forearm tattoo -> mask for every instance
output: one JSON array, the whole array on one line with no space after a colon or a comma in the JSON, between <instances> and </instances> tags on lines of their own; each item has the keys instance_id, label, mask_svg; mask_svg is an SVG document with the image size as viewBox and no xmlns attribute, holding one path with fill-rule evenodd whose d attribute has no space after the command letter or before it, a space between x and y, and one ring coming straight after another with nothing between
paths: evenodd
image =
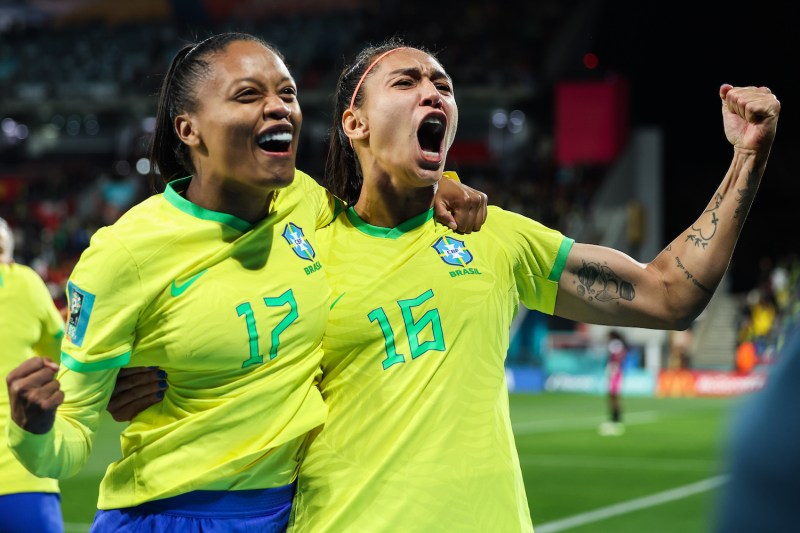
<instances>
[{"instance_id":1,"label":"forearm tattoo","mask_svg":"<svg viewBox=\"0 0 800 533\"><path fill-rule=\"evenodd\" d=\"M737 197L738 204L734 213L734 217L737 221L737 228L740 230L745 220L745 218L754 199L759 185L759 181L756 177L756 171L751 171L747 177L745 187L741 189L737 189L738 199Z\"/></svg>"},{"instance_id":2,"label":"forearm tattoo","mask_svg":"<svg viewBox=\"0 0 800 533\"><path fill-rule=\"evenodd\" d=\"M713 295L714 291L708 288L698 281L692 273L688 271L681 261L679 257L675 256L676 263L678 268L683 271L686 276L687 280L691 281L694 285L704 292L710 295Z\"/></svg>"},{"instance_id":3,"label":"forearm tattoo","mask_svg":"<svg viewBox=\"0 0 800 533\"><path fill-rule=\"evenodd\" d=\"M719 208L723 199L723 194L717 193L714 199L714 206L703 212L700 218L690 229L695 233L690 233L686 236L686 240L694 243L695 247L699 247L704 250L716 233L719 223L719 219L716 212Z\"/></svg>"},{"instance_id":4,"label":"forearm tattoo","mask_svg":"<svg viewBox=\"0 0 800 533\"><path fill-rule=\"evenodd\" d=\"M607 302L623 300L632 301L635 297L635 289L633 284L617 275L613 270L606 265L600 265L599 263L582 261L582 267L572 272L577 276L573 284L577 284L577 294L582 297L586 297L590 302L594 299L601 302Z\"/></svg>"}]
</instances>

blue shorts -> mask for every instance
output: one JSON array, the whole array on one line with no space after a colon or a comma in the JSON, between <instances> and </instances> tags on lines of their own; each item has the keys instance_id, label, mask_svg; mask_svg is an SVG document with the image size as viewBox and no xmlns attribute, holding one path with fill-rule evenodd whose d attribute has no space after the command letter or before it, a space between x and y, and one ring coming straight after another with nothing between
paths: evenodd
<instances>
[{"instance_id":1,"label":"blue shorts","mask_svg":"<svg viewBox=\"0 0 800 533\"><path fill-rule=\"evenodd\" d=\"M292 484L283 487L255 490L227 491L194 491L174 497L148 502L135 507L109 510L97 510L90 532L207 533L280 533L286 531L296 484Z\"/></svg>"},{"instance_id":2,"label":"blue shorts","mask_svg":"<svg viewBox=\"0 0 800 533\"><path fill-rule=\"evenodd\" d=\"M34 532L51 533L63 533L64 530L60 504L60 495L55 493L32 492L34 493L20 493L0 495L0 533L25 533Z\"/></svg>"}]
</instances>

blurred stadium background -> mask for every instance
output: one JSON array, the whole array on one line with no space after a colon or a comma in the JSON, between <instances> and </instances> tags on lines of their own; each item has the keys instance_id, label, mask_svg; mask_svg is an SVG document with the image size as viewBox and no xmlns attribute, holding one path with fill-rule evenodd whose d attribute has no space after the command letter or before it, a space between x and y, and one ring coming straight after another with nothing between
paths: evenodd
<instances>
[{"instance_id":1,"label":"blurred stadium background","mask_svg":"<svg viewBox=\"0 0 800 533\"><path fill-rule=\"evenodd\" d=\"M601 439L595 429L606 418L604 368L606 330L522 311L514 324L507 366L518 445L537 531L708 531L721 478L727 421L747 394L762 387L786 332L797 324L800 281L800 242L792 231L800 183L796 178L797 106L792 103L786 52L800 49L787 6L760 1L757 15L729 9L701 15L695 2L537 0L521 4L483 1L271 0L31 0L0 0L0 215L15 228L17 261L34 267L47 282L57 303L64 307L64 287L73 265L97 228L114 222L127 208L148 195L146 147L154 125L155 96L169 60L184 42L228 30L258 34L282 50L299 85L304 121L298 166L319 179L322 173L333 86L341 65L365 44L397 34L436 51L455 82L461 127L447 163L465 182L488 193L491 203L530 216L579 240L613 246L647 262L702 211L728 165L731 150L722 133L717 92L720 83L768 85L783 100L783 114L767 172L726 277L706 312L685 333L622 330L630 344L624 386L626 433L622 438ZM93 513L99 478L118 453L118 425L107 419L90 464L78 477L62 482L67 531L85 531Z\"/></svg>"}]
</instances>

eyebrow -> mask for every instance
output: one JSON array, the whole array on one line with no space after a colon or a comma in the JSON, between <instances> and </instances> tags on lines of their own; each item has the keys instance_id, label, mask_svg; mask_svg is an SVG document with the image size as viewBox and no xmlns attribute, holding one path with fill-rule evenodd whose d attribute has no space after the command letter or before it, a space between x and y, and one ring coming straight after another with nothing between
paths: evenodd
<instances>
[{"instance_id":1,"label":"eyebrow","mask_svg":"<svg viewBox=\"0 0 800 533\"><path fill-rule=\"evenodd\" d=\"M417 67L409 67L407 68L403 68L397 69L388 73L388 76L394 76L392 75L402 74L411 76L416 77L420 77L421 69ZM449 81L453 81L446 73L441 70L437 69L432 69L430 77L432 79L439 79L444 78Z\"/></svg>"},{"instance_id":2,"label":"eyebrow","mask_svg":"<svg viewBox=\"0 0 800 533\"><path fill-rule=\"evenodd\" d=\"M235 85L244 82L248 82L263 86L264 84L263 80L257 78L249 77L242 77L234 80L231 85ZM288 81L294 86L295 82L293 78L289 76L285 76L278 80L278 85Z\"/></svg>"}]
</instances>

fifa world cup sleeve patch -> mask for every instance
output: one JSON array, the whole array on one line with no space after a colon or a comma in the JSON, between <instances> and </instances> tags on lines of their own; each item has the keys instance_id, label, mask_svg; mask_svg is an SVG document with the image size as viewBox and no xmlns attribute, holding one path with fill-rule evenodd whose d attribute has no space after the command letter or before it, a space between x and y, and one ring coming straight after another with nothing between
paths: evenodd
<instances>
[{"instance_id":1,"label":"fifa world cup sleeve patch","mask_svg":"<svg viewBox=\"0 0 800 533\"><path fill-rule=\"evenodd\" d=\"M82 347L84 337L90 318L95 299L95 295L79 288L71 282L68 283L69 305L69 314L67 322L66 336L72 344L78 347Z\"/></svg>"}]
</instances>

